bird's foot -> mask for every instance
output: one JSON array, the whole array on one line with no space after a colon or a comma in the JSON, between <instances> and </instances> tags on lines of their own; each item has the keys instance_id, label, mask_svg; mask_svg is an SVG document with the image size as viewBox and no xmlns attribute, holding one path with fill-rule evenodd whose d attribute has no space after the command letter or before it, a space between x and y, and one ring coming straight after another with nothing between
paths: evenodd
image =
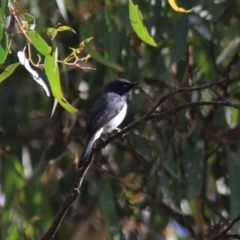
<instances>
[{"instance_id":1,"label":"bird's foot","mask_svg":"<svg viewBox=\"0 0 240 240\"><path fill-rule=\"evenodd\" d=\"M119 128L115 128L116 131L119 132L122 130ZM125 133L121 136L124 137L125 137L126 134Z\"/></svg>"},{"instance_id":2,"label":"bird's foot","mask_svg":"<svg viewBox=\"0 0 240 240\"><path fill-rule=\"evenodd\" d=\"M119 128L115 128L116 131L119 132L122 130Z\"/></svg>"}]
</instances>

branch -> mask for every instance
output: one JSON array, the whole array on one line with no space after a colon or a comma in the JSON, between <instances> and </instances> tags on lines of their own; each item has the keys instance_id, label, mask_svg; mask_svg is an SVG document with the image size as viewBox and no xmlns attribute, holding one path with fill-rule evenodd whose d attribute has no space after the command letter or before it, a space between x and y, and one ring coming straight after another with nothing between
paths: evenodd
<instances>
[{"instance_id":1,"label":"branch","mask_svg":"<svg viewBox=\"0 0 240 240\"><path fill-rule=\"evenodd\" d=\"M42 240L48 240L53 239L56 232L66 213L71 206L71 205L76 199L80 194L80 188L82 184L84 177L93 161L94 160L93 155L95 154L105 147L111 142L123 135L134 128L152 119L156 118L165 117L174 114L179 111L185 109L193 107L209 105L210 106L228 106L240 109L240 105L236 104L226 101L214 101L208 102L204 101L200 102L192 102L181 105L167 111L159 113L155 113L155 111L161 103L165 101L172 95L179 93L196 91L206 89L223 82L232 81L228 79L224 79L226 80L222 80L207 84L201 86L193 87L180 88L172 91L161 96L156 103L150 110L150 111L141 118L130 124L117 133L111 136L92 150L89 160L85 162L83 166L78 170L77 175L72 188L69 194L65 200L63 204L59 210L51 226L50 227L41 239Z\"/></svg>"},{"instance_id":2,"label":"branch","mask_svg":"<svg viewBox=\"0 0 240 240\"><path fill-rule=\"evenodd\" d=\"M159 105L165 101L171 96L175 94L181 93L184 92L190 92L197 91L210 88L215 85L222 84L220 83L226 82L230 82L236 80L234 79L227 79L229 78L225 79L202 85L203 86L189 87L179 88L165 94L160 97L156 103L152 108L147 114L147 116L151 115L158 107Z\"/></svg>"},{"instance_id":3,"label":"branch","mask_svg":"<svg viewBox=\"0 0 240 240\"><path fill-rule=\"evenodd\" d=\"M184 109L200 106L229 106L235 108L240 109L240 105L238 104L222 101L212 101L210 102L204 101L200 102L192 102L180 105L164 112L158 113L153 113L150 115L146 114L141 118L130 124L117 133L111 136L103 142L99 144L96 148L94 148L91 154L91 156L98 152L102 149L106 147L109 143L113 141L117 138L125 134L134 128L150 120L155 118L166 117L166 116L175 114L180 111Z\"/></svg>"},{"instance_id":4,"label":"branch","mask_svg":"<svg viewBox=\"0 0 240 240\"><path fill-rule=\"evenodd\" d=\"M226 238L231 238L229 237L236 239L240 239L240 235L238 234L228 234L229 230L233 227L234 224L240 220L240 213L236 218L232 220L232 221L223 231L216 235L212 238L210 239L213 240L218 240Z\"/></svg>"},{"instance_id":5,"label":"branch","mask_svg":"<svg viewBox=\"0 0 240 240\"><path fill-rule=\"evenodd\" d=\"M225 230L224 231L223 230L221 234L227 234L229 230L233 227L234 224L240 220L240 214L234 219L233 220Z\"/></svg>"},{"instance_id":6,"label":"branch","mask_svg":"<svg viewBox=\"0 0 240 240\"><path fill-rule=\"evenodd\" d=\"M63 204L60 208L54 219L52 224L45 234L42 236L41 240L48 240L53 239L59 226L61 223L68 210L71 206L72 204L77 198L80 194L80 192L79 190L82 184L84 178L90 166L94 159L93 156L90 160L90 161L87 162L78 170L77 175L72 188L70 191Z\"/></svg>"}]
</instances>

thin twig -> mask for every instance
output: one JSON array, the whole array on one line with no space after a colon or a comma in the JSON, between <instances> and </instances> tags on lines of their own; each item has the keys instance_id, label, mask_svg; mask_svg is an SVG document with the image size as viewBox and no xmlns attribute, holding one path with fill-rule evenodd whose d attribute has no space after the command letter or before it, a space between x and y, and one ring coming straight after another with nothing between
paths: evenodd
<instances>
[{"instance_id":1,"label":"thin twig","mask_svg":"<svg viewBox=\"0 0 240 240\"><path fill-rule=\"evenodd\" d=\"M221 235L227 234L229 230L233 227L234 224L240 220L240 213L236 218L232 220L232 221L226 229L221 232Z\"/></svg>"},{"instance_id":2,"label":"thin twig","mask_svg":"<svg viewBox=\"0 0 240 240\"><path fill-rule=\"evenodd\" d=\"M68 210L72 204L77 198L80 194L80 188L84 178L90 166L94 159L93 156L88 162L84 162L86 163L78 170L77 175L72 188L70 191L69 195L66 198L63 204L60 208L47 232L42 236L41 240L48 240L53 239L59 226L61 223Z\"/></svg>"},{"instance_id":3,"label":"thin twig","mask_svg":"<svg viewBox=\"0 0 240 240\"><path fill-rule=\"evenodd\" d=\"M240 214L234 219L233 219L231 223L222 231L218 234L216 235L212 238L210 239L213 240L218 240L228 238L240 239L240 235L238 234L228 234L228 233L235 223L239 221L240 219Z\"/></svg>"}]
</instances>

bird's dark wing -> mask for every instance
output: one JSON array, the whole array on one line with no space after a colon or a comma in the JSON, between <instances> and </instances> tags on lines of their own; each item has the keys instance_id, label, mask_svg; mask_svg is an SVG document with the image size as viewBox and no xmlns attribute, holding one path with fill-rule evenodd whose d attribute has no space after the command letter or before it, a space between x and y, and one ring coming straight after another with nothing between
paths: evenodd
<instances>
[{"instance_id":1,"label":"bird's dark wing","mask_svg":"<svg viewBox=\"0 0 240 240\"><path fill-rule=\"evenodd\" d=\"M95 133L110 122L114 117L118 115L118 114L123 108L126 103L126 99L123 97L111 92L112 93L107 93L101 96L95 103L90 113L89 120L88 118L86 129L86 134L89 135L95 134Z\"/></svg>"}]
</instances>

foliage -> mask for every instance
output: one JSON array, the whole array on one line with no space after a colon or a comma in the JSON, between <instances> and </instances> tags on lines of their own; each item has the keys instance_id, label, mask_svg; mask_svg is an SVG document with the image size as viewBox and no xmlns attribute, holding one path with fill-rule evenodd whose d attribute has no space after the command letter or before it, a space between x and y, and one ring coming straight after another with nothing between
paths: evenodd
<instances>
[{"instance_id":1,"label":"foliage","mask_svg":"<svg viewBox=\"0 0 240 240\"><path fill-rule=\"evenodd\" d=\"M207 1L203 0L155 1L134 0L130 1L88 1L66 0L48 1L44 0L11 2L2 0L0 6L1 23L0 38L0 61L1 65L0 84L0 216L0 239L51 239L43 235L50 230L56 230L55 239L171 239L216 239L239 238L240 199L239 130L239 72L240 68L239 49L239 1ZM117 76L142 83L130 95L127 117L121 126L122 131L97 142L93 164L87 166L78 193L74 182L82 179L76 169L76 164L83 148L85 123L91 107L106 83ZM53 97L45 96L49 88ZM58 228L54 224L63 217ZM56 98L59 104L52 110ZM74 192L75 199L70 196Z\"/></svg>"}]
</instances>

